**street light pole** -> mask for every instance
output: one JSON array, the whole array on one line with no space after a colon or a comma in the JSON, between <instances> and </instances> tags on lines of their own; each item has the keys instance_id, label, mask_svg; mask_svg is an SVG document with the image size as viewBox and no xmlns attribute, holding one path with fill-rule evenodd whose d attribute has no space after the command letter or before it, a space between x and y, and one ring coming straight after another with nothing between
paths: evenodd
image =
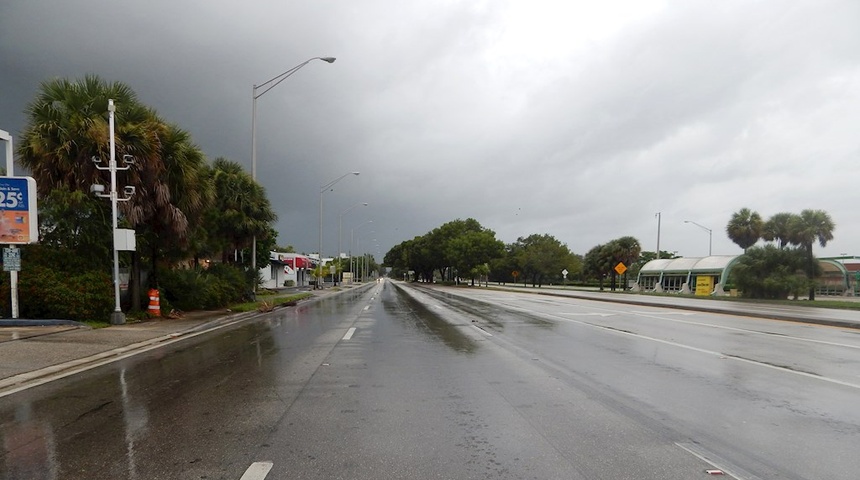
<instances>
[{"instance_id":1,"label":"street light pole","mask_svg":"<svg viewBox=\"0 0 860 480\"><path fill-rule=\"evenodd\" d=\"M319 204L319 247L318 251L320 267L322 269L323 262L322 241L322 234L323 230L322 226L323 208L323 193L331 188L340 181L350 175L358 175L361 173L356 171L347 173L320 187ZM324 274L321 270L320 274L324 277Z\"/></svg>"},{"instance_id":2,"label":"street light pole","mask_svg":"<svg viewBox=\"0 0 860 480\"><path fill-rule=\"evenodd\" d=\"M259 85L253 85L252 92L252 120L251 127L252 145L251 160L252 178L256 183L256 109L257 99L266 93L313 60L321 60L328 63L332 63L337 59L334 57L313 57L278 75ZM254 235L252 242L252 257L251 261L252 271L256 277L257 272L256 259L256 235ZM256 292L256 280L253 286L253 291ZM258 89L266 87L262 92L258 93Z\"/></svg>"},{"instance_id":3,"label":"street light pole","mask_svg":"<svg viewBox=\"0 0 860 480\"><path fill-rule=\"evenodd\" d=\"M339 218L338 239L338 251L337 253L339 260L342 253L342 241L341 243L342 235L342 220L344 215L356 207L361 205L368 206L368 202L359 202L352 206L347 209L341 213ZM340 279L342 282L342 277Z\"/></svg>"},{"instance_id":4,"label":"street light pole","mask_svg":"<svg viewBox=\"0 0 860 480\"><path fill-rule=\"evenodd\" d=\"M361 281L363 282L366 275L365 259L365 252L362 252L362 258L359 265L357 262L357 268L360 266L362 269ZM360 244L361 236L356 239L357 252L361 250ZM369 231L365 236L371 235L375 234L375 231Z\"/></svg>"},{"instance_id":5,"label":"street light pole","mask_svg":"<svg viewBox=\"0 0 860 480\"><path fill-rule=\"evenodd\" d=\"M659 260L660 258L660 241L661 219L661 212L658 212L654 215L657 219L657 244L656 259Z\"/></svg>"},{"instance_id":6,"label":"street light pole","mask_svg":"<svg viewBox=\"0 0 860 480\"><path fill-rule=\"evenodd\" d=\"M709 256L713 255L712 254L712 230L709 228L690 220L684 220L684 223L689 223L699 227L703 229L708 232L709 236Z\"/></svg>"},{"instance_id":7,"label":"street light pole","mask_svg":"<svg viewBox=\"0 0 860 480\"><path fill-rule=\"evenodd\" d=\"M354 241L354 232L364 226L374 222L371 220L369 220L351 229L350 248L349 257L350 255L350 269L353 274L353 279L355 279L355 271L353 265L353 257L351 251Z\"/></svg>"}]
</instances>

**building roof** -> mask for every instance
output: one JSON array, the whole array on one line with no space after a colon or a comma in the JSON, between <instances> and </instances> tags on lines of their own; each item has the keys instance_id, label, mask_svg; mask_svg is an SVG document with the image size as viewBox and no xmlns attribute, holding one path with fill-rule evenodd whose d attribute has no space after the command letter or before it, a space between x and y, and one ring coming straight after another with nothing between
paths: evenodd
<instances>
[{"instance_id":1,"label":"building roof","mask_svg":"<svg viewBox=\"0 0 860 480\"><path fill-rule=\"evenodd\" d=\"M705 257L683 257L671 259L661 259L649 261L640 270L640 274L666 272L721 272L740 256L734 255L716 255Z\"/></svg>"}]
</instances>

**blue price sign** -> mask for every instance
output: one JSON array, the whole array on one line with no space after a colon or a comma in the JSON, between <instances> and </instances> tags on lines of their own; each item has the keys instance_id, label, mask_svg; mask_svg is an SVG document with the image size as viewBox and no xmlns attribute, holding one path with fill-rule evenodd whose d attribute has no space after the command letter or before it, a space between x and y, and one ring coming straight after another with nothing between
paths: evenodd
<instances>
[{"instance_id":1,"label":"blue price sign","mask_svg":"<svg viewBox=\"0 0 860 480\"><path fill-rule=\"evenodd\" d=\"M0 177L0 244L21 244L34 243L38 241L37 229L38 225L36 205L36 187L35 180L31 177Z\"/></svg>"}]
</instances>

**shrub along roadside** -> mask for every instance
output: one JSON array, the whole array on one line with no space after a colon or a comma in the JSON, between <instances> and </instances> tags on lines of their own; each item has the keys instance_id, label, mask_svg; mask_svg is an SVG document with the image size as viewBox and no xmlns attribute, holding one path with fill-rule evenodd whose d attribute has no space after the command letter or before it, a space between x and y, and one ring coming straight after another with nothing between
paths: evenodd
<instances>
[{"instance_id":1,"label":"shrub along roadside","mask_svg":"<svg viewBox=\"0 0 860 480\"><path fill-rule=\"evenodd\" d=\"M40 265L29 265L19 273L19 313L21 318L44 319L63 319L83 322L95 319L107 319L114 308L113 287L112 279L107 273L93 271L71 274L53 268ZM4 281L0 290L0 302L4 315L11 316L11 295L9 281Z\"/></svg>"},{"instance_id":2,"label":"shrub along roadside","mask_svg":"<svg viewBox=\"0 0 860 480\"><path fill-rule=\"evenodd\" d=\"M242 301L246 290L247 281L242 270L234 266L222 264L218 264L206 269L200 268L178 269L165 272L160 275L160 286L161 296L175 308L186 311L195 310L206 310L220 308Z\"/></svg>"}]
</instances>

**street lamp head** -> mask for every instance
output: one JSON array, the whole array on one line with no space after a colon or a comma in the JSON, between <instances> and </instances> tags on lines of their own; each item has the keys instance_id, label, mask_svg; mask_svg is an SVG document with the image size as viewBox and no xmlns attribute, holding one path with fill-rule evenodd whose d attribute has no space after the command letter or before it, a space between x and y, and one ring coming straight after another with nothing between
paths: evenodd
<instances>
[{"instance_id":1,"label":"street lamp head","mask_svg":"<svg viewBox=\"0 0 860 480\"><path fill-rule=\"evenodd\" d=\"M368 206L368 204L369 203L365 202L361 204L364 206Z\"/></svg>"},{"instance_id":2,"label":"street lamp head","mask_svg":"<svg viewBox=\"0 0 860 480\"><path fill-rule=\"evenodd\" d=\"M351 172L352 174L358 176L360 173L361 172Z\"/></svg>"},{"instance_id":3,"label":"street lamp head","mask_svg":"<svg viewBox=\"0 0 860 480\"><path fill-rule=\"evenodd\" d=\"M320 60L324 61L328 63L334 63L336 59L335 57L320 57Z\"/></svg>"}]
</instances>

